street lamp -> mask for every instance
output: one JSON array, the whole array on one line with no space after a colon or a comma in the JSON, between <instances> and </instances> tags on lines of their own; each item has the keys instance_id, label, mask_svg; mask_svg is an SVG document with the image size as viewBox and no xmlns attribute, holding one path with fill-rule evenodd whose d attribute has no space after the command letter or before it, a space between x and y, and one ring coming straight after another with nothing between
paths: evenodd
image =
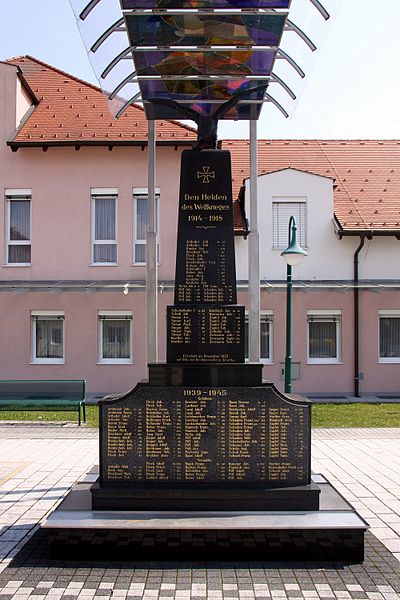
<instances>
[{"instance_id":1,"label":"street lamp","mask_svg":"<svg viewBox=\"0 0 400 600\"><path fill-rule=\"evenodd\" d=\"M300 247L297 241L297 229L294 216L291 216L289 221L288 232L288 246L281 254L287 264L287 284L286 307L286 343L285 368L284 389L285 393L291 393L291 324L292 302L292 266L297 266L308 253Z\"/></svg>"}]
</instances>

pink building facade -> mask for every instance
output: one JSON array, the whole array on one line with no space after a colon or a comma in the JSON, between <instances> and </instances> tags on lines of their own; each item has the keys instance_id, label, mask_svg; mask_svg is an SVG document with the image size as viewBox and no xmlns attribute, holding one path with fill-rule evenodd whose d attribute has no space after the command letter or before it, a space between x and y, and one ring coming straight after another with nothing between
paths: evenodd
<instances>
[{"instance_id":1,"label":"pink building facade","mask_svg":"<svg viewBox=\"0 0 400 600\"><path fill-rule=\"evenodd\" d=\"M132 107L124 122L113 124L100 90L28 57L0 64L0 181L2 200L0 218L3 235L0 289L1 320L0 379L86 379L88 392L93 396L127 391L146 376L146 324L145 245L147 180L146 121L140 108ZM387 226L367 237L363 230L342 229L335 219L337 204L345 211L336 192L339 173L321 173L286 160L284 170L260 174L258 191L261 247L261 350L265 378L283 388L282 369L285 351L285 266L280 255L288 213L295 212L309 256L294 274L296 282L293 303L293 392L321 395L353 394L356 377L361 394L395 394L399 392L400 356L400 262L396 258L400 248L395 232ZM157 162L156 175L159 246L159 291L158 302L159 360L165 360L166 306L173 303L180 154L196 136L192 130L178 123L157 122ZM236 253L239 302L247 306L247 242L238 202L236 206ZM358 370L355 376L354 255L362 237L365 243L359 254L359 337ZM239 143L223 143L234 152L234 188L249 172L242 168L235 152L243 153Z\"/></svg>"}]
</instances>

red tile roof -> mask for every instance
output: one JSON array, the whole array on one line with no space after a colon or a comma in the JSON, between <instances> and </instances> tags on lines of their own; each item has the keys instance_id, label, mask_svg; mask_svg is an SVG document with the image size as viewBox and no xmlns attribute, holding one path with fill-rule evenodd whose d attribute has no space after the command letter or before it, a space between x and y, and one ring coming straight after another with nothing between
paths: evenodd
<instances>
[{"instance_id":1,"label":"red tile roof","mask_svg":"<svg viewBox=\"0 0 400 600\"><path fill-rule=\"evenodd\" d=\"M333 178L335 182L334 199L334 212L341 229L348 233L361 231L390 232L400 232L400 140L258 140L258 171L259 175L286 168L292 168ZM37 105L9 143L14 149L20 146L75 145L140 145L147 142L147 122L142 108L133 104L119 120L112 119L103 92L96 87L30 56L9 59L7 63L18 66L37 100ZM235 199L243 182L249 175L249 141L241 140L223 140L221 148L231 150L233 170L233 190ZM158 144L189 144L196 139L196 130L175 121L157 121L156 133ZM238 232L243 229L243 219L237 202L235 208L235 227Z\"/></svg>"},{"instance_id":2,"label":"red tile roof","mask_svg":"<svg viewBox=\"0 0 400 600\"><path fill-rule=\"evenodd\" d=\"M147 122L142 108L136 105L129 107L122 117L117 120L110 115L107 102L101 90L94 86L30 56L22 56L5 61L19 67L25 80L38 100L37 106L24 124L17 132L10 144L15 147L26 145L105 144L109 145L124 144L130 145L147 141ZM189 143L196 139L196 130L175 121L157 121L156 132L157 142L180 142Z\"/></svg>"},{"instance_id":3,"label":"red tile roof","mask_svg":"<svg viewBox=\"0 0 400 600\"><path fill-rule=\"evenodd\" d=\"M392 230L400 234L400 141L394 140L258 140L258 171L259 175L287 168L292 168L334 178L334 213L342 229L349 232L368 231L380 232ZM223 149L230 150L232 156L234 197L236 197L244 179L249 177L249 142L245 140L224 140L222 144ZM236 220L236 226L241 224Z\"/></svg>"}]
</instances>

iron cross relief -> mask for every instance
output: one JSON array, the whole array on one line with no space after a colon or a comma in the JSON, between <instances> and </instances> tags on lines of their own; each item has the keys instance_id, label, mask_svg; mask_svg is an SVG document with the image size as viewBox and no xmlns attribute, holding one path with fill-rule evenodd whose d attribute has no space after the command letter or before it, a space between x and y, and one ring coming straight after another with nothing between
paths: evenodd
<instances>
[{"instance_id":1,"label":"iron cross relief","mask_svg":"<svg viewBox=\"0 0 400 600\"><path fill-rule=\"evenodd\" d=\"M202 183L210 183L210 178L215 179L215 171L210 171L210 166L203 166L203 171L197 171L197 179L202 179Z\"/></svg>"}]
</instances>

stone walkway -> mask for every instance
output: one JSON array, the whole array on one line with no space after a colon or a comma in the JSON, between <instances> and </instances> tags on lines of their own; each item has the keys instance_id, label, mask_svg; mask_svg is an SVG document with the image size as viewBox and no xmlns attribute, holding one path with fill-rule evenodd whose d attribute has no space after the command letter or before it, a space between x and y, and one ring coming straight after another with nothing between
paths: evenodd
<instances>
[{"instance_id":1,"label":"stone walkway","mask_svg":"<svg viewBox=\"0 0 400 600\"><path fill-rule=\"evenodd\" d=\"M281 563L265 562L247 563L245 554L241 563L179 563L167 562L135 563L64 563L48 560L43 533L37 524L98 459L97 431L71 425L1 424L0 429L0 600L24 599L73 600L143 598L150 600L203 598L220 599L335 599L400 600L400 429L336 430L316 430L313 435L313 470L324 474L370 524L372 528L366 537L366 560L361 566L332 563Z\"/></svg>"}]
</instances>

